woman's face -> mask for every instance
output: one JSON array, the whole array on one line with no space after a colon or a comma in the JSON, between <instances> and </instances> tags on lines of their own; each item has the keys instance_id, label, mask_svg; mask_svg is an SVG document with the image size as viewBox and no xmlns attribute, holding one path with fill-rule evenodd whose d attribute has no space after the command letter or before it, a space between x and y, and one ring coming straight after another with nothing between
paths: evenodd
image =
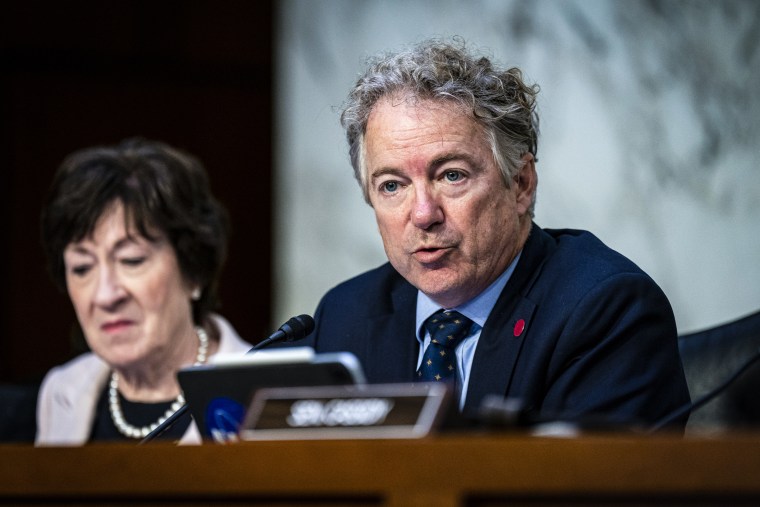
<instances>
[{"instance_id":1,"label":"woman's face","mask_svg":"<svg viewBox=\"0 0 760 507\"><path fill-rule=\"evenodd\" d=\"M158 240L151 241L140 235L131 223L126 223L123 203L116 201L99 219L90 237L68 244L64 252L67 290L90 348L114 368L124 370L181 365L186 359L188 347L180 344L198 343L194 333L191 305L191 287L182 276L174 249L163 235L157 233Z\"/></svg>"}]
</instances>

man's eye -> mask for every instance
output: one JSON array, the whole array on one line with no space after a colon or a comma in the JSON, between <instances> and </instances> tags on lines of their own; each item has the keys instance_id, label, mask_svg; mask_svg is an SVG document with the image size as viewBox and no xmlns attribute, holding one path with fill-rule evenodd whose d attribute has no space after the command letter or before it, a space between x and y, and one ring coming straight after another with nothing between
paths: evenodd
<instances>
[{"instance_id":1,"label":"man's eye","mask_svg":"<svg viewBox=\"0 0 760 507\"><path fill-rule=\"evenodd\" d=\"M383 182L382 189L383 191L388 193L392 193L398 190L399 184L398 186L398 182L393 181L389 181L384 183Z\"/></svg>"},{"instance_id":2,"label":"man's eye","mask_svg":"<svg viewBox=\"0 0 760 507\"><path fill-rule=\"evenodd\" d=\"M460 172L456 171L446 171L444 175L447 181L453 182L458 181L462 179L462 175Z\"/></svg>"}]
</instances>

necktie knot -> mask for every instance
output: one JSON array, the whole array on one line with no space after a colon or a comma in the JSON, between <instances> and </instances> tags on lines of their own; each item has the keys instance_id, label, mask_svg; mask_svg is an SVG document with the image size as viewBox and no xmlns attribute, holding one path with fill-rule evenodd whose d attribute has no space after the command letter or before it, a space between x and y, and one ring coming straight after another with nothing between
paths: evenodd
<instances>
[{"instance_id":1,"label":"necktie knot","mask_svg":"<svg viewBox=\"0 0 760 507\"><path fill-rule=\"evenodd\" d=\"M432 343L438 344L446 348L453 348L460 343L463 338L469 333L472 322L470 319L455 311L446 311L440 310L424 321L424 326L430 334Z\"/></svg>"},{"instance_id":2,"label":"necktie knot","mask_svg":"<svg viewBox=\"0 0 760 507\"><path fill-rule=\"evenodd\" d=\"M417 373L417 379L423 381L438 381L455 379L456 365L455 348L469 333L473 323L470 319L455 311L439 311L430 317L424 322L424 326L430 334L431 340L424 353L423 358Z\"/></svg>"}]
</instances>

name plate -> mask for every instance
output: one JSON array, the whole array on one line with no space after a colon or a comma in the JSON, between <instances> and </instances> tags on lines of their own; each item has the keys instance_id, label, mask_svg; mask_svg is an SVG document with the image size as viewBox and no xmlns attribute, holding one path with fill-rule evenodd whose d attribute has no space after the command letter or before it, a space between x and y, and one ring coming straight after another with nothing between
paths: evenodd
<instances>
[{"instance_id":1,"label":"name plate","mask_svg":"<svg viewBox=\"0 0 760 507\"><path fill-rule=\"evenodd\" d=\"M450 394L447 385L434 383L416 383L412 384L386 384L259 389L254 397L240 431L240 439L245 440L399 438L418 438L427 435L441 419L447 407Z\"/></svg>"}]
</instances>

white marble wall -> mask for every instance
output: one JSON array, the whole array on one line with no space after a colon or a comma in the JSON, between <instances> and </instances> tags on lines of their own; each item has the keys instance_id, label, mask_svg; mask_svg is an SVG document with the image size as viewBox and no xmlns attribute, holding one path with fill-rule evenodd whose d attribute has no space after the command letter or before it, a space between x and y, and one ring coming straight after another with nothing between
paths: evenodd
<instances>
[{"instance_id":1,"label":"white marble wall","mask_svg":"<svg viewBox=\"0 0 760 507\"><path fill-rule=\"evenodd\" d=\"M429 37L463 36L473 47L483 48L504 65L516 65L543 88L538 98L542 130L539 145L539 188L536 220L541 226L587 228L640 265L662 286L672 302L681 333L736 319L760 307L760 2L715 0L626 1L612 0L284 0L277 4L281 10L277 45L276 106L277 212L275 255L275 324L295 314L312 313L322 294L336 283L386 261L371 209L363 201L349 162L337 110L362 68L365 56Z\"/></svg>"}]
</instances>

